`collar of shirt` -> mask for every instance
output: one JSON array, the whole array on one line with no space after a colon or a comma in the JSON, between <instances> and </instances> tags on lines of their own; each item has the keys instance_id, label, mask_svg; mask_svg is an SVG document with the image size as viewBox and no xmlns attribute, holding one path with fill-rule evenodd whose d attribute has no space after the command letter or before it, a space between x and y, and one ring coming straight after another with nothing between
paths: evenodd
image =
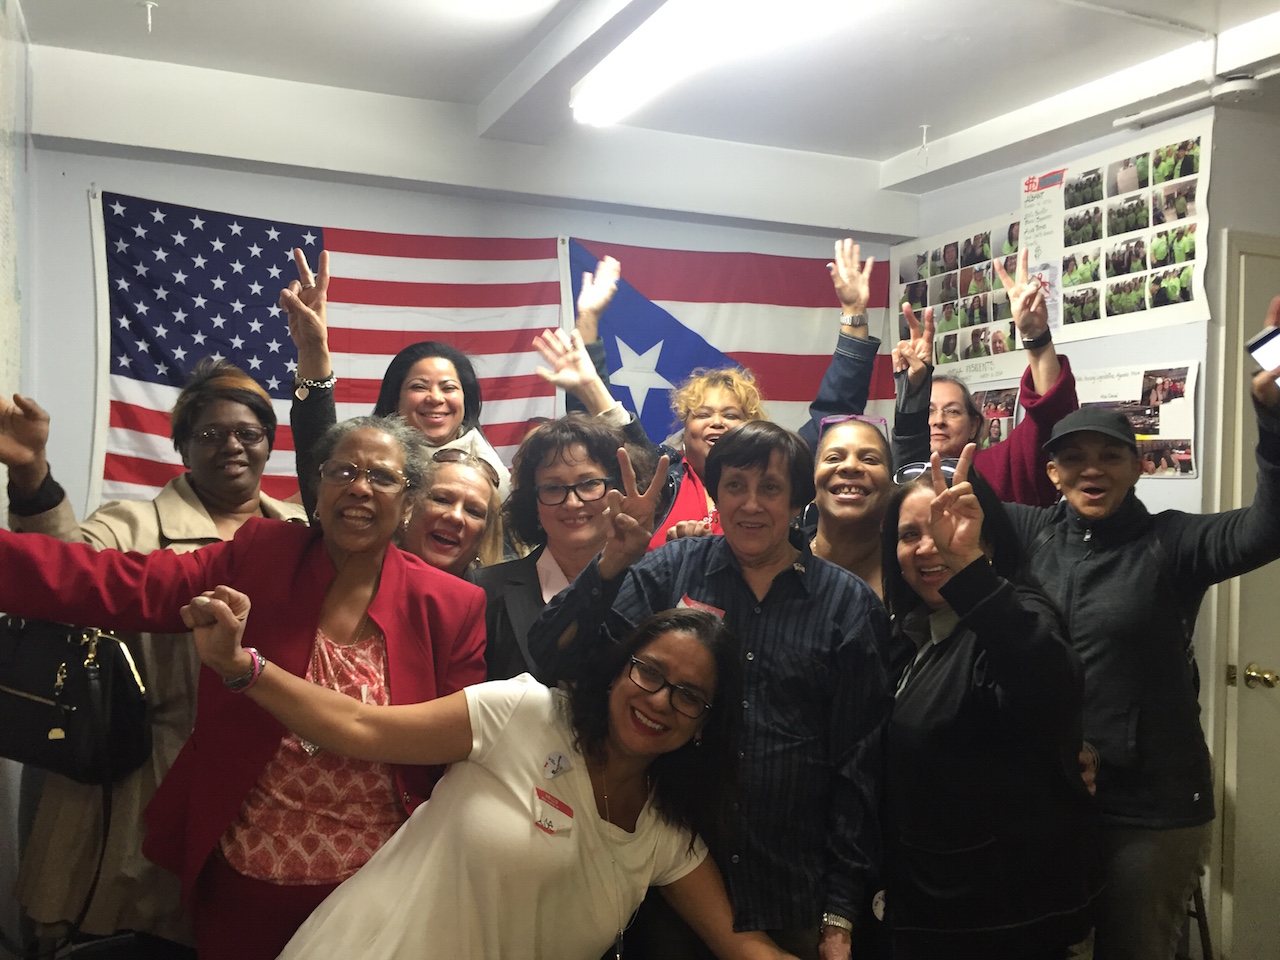
<instances>
[{"instance_id":1,"label":"collar of shirt","mask_svg":"<svg viewBox=\"0 0 1280 960\"><path fill-rule=\"evenodd\" d=\"M743 576L741 565L724 536L718 535L712 538L716 541L710 549L705 571L710 576L726 569L732 569L739 577ZM809 579L815 560L801 532L793 529L789 537L789 542L801 553L788 568L797 575L797 582L806 593L811 592ZM780 571L779 577L788 571Z\"/></svg>"}]
</instances>

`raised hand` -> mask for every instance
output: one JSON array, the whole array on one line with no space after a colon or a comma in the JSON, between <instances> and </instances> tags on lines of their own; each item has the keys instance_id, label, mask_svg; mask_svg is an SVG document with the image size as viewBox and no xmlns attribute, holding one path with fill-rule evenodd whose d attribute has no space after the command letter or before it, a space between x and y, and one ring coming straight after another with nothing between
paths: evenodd
<instances>
[{"instance_id":1,"label":"raised hand","mask_svg":"<svg viewBox=\"0 0 1280 960\"><path fill-rule=\"evenodd\" d=\"M598 336L598 322L615 295L621 270L620 262L607 255L598 264L594 276L590 273L584 273L579 297L577 303L578 315L575 328L580 332L584 342L594 341Z\"/></svg>"},{"instance_id":2,"label":"raised hand","mask_svg":"<svg viewBox=\"0 0 1280 960\"><path fill-rule=\"evenodd\" d=\"M1000 260L991 261L1008 296L1014 320L1023 339L1029 339L1041 335L1049 329L1048 309L1043 288L1039 281L1028 282L1028 263L1029 249L1023 248L1018 257L1015 279L1011 278Z\"/></svg>"},{"instance_id":3,"label":"raised hand","mask_svg":"<svg viewBox=\"0 0 1280 960\"><path fill-rule=\"evenodd\" d=\"M1280 407L1280 388L1277 384L1277 378L1280 378L1280 367L1272 370L1264 370L1254 376L1251 387L1253 395L1261 405L1273 409ZM1271 300L1264 326L1271 327L1280 326L1280 295Z\"/></svg>"},{"instance_id":4,"label":"raised hand","mask_svg":"<svg viewBox=\"0 0 1280 960\"><path fill-rule=\"evenodd\" d=\"M942 471L940 454L934 452L930 458L932 482L935 495L931 505L930 519L931 535L938 553L952 572L958 572L984 555L981 543L981 530L984 514L967 476L977 447L971 442L962 451L949 487Z\"/></svg>"},{"instance_id":5,"label":"raised hand","mask_svg":"<svg viewBox=\"0 0 1280 960\"><path fill-rule=\"evenodd\" d=\"M922 316L923 324L918 320L910 303L904 302L901 307L909 329L909 339L900 340L891 353L894 373L908 372L909 381L914 388L919 386L933 364L933 346L935 327L932 307L925 308Z\"/></svg>"},{"instance_id":6,"label":"raised hand","mask_svg":"<svg viewBox=\"0 0 1280 960\"><path fill-rule=\"evenodd\" d=\"M27 467L43 462L49 433L50 416L32 399L14 393L12 404L0 395L0 462L9 467Z\"/></svg>"},{"instance_id":7,"label":"raised hand","mask_svg":"<svg viewBox=\"0 0 1280 960\"><path fill-rule=\"evenodd\" d=\"M865 313L870 298L870 282L874 258L869 258L864 262L860 260L860 246L849 237L834 243L834 260L827 265L838 298L845 313L851 315Z\"/></svg>"},{"instance_id":8,"label":"raised hand","mask_svg":"<svg viewBox=\"0 0 1280 960\"><path fill-rule=\"evenodd\" d=\"M287 312L290 335L300 352L309 347L327 347L327 324L326 315L327 289L330 281L328 251L322 250L318 255L318 273L313 274L303 250L295 247L293 254L299 277L282 290L279 299L279 306Z\"/></svg>"},{"instance_id":9,"label":"raised hand","mask_svg":"<svg viewBox=\"0 0 1280 960\"><path fill-rule=\"evenodd\" d=\"M672 542L678 539L689 537L710 536L712 532L711 524L705 520L683 520L672 525L667 531L666 542Z\"/></svg>"},{"instance_id":10,"label":"raised hand","mask_svg":"<svg viewBox=\"0 0 1280 960\"><path fill-rule=\"evenodd\" d=\"M634 467L625 448L619 447L617 454L623 490L611 490L606 496L605 512L611 519L612 525L598 564L601 577L609 581L644 556L653 533L656 508L665 485L662 481L669 469L669 459L666 455L660 456L653 479L644 494L639 493Z\"/></svg>"},{"instance_id":11,"label":"raised hand","mask_svg":"<svg viewBox=\"0 0 1280 960\"><path fill-rule=\"evenodd\" d=\"M241 648L241 641L251 604L248 596L229 587L220 585L213 590L206 591L181 608L180 614L187 627L192 631L198 655L203 663L223 677L241 676L253 667L252 656Z\"/></svg>"},{"instance_id":12,"label":"raised hand","mask_svg":"<svg viewBox=\"0 0 1280 960\"><path fill-rule=\"evenodd\" d=\"M600 380L595 367L586 351L583 339L578 330L567 333L560 329L547 329L533 338L533 345L551 367L536 367L537 375L560 389L574 393L584 382Z\"/></svg>"}]
</instances>

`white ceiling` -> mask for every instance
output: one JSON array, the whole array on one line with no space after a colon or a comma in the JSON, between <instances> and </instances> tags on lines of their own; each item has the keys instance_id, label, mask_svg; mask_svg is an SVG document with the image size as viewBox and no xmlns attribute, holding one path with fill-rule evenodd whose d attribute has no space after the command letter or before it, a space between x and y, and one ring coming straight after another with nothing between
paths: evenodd
<instances>
[{"instance_id":1,"label":"white ceiling","mask_svg":"<svg viewBox=\"0 0 1280 960\"><path fill-rule=\"evenodd\" d=\"M753 62L729 64L693 78L625 122L634 127L882 161L919 145L923 123L932 141L1193 42L1195 35L1086 10L1055 0L892 0L869 4L866 22L830 34L817 22L808 43ZM608 4L591 0L159 0L148 35L144 5L136 0L27 0L23 7L33 43L433 100L480 105L527 55L546 58L546 38L568 15ZM1105 6L1183 21L1213 33L1280 9L1280 0L1105 0ZM542 128L542 140L555 136L567 120L567 89L610 45L597 46L568 76L557 75L544 85L530 122Z\"/></svg>"}]
</instances>

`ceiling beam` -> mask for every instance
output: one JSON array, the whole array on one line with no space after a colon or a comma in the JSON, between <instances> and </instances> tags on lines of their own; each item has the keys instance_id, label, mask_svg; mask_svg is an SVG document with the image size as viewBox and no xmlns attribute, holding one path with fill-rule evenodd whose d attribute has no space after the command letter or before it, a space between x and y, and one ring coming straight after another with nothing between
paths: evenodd
<instances>
[{"instance_id":1,"label":"ceiling beam","mask_svg":"<svg viewBox=\"0 0 1280 960\"><path fill-rule=\"evenodd\" d=\"M482 137L543 145L562 135L572 121L569 105L570 88L667 1L663 0L582 0L509 74L502 79L477 107L477 134Z\"/></svg>"}]
</instances>

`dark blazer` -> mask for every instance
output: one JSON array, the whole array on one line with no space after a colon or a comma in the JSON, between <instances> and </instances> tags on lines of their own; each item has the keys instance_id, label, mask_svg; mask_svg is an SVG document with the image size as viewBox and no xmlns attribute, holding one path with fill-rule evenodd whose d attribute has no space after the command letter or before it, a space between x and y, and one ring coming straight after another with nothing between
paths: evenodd
<instances>
[{"instance_id":1,"label":"dark blazer","mask_svg":"<svg viewBox=\"0 0 1280 960\"><path fill-rule=\"evenodd\" d=\"M525 672L538 676L538 667L529 650L527 639L530 628L543 611L544 603L536 565L544 549L544 544L525 557L480 569L471 574L473 581L485 591L487 602L485 618L487 634L485 655L488 679L508 679Z\"/></svg>"}]
</instances>

